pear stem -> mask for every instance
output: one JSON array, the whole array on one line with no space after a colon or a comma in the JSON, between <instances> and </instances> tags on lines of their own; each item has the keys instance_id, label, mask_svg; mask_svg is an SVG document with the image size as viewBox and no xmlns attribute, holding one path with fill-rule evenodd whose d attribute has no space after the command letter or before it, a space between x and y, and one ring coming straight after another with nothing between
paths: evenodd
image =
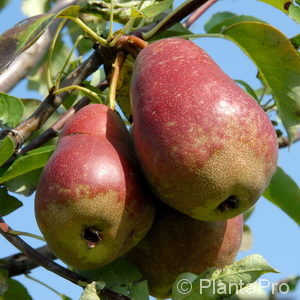
<instances>
[{"instance_id":1,"label":"pear stem","mask_svg":"<svg viewBox=\"0 0 300 300\"><path fill-rule=\"evenodd\" d=\"M109 102L109 107L113 110L115 109L116 103L116 96L117 86L120 74L121 69L126 58L126 55L123 53L125 52L118 52L116 56L115 62L113 63L112 67L113 69L110 82L109 91L109 99L108 104Z\"/></svg>"}]
</instances>

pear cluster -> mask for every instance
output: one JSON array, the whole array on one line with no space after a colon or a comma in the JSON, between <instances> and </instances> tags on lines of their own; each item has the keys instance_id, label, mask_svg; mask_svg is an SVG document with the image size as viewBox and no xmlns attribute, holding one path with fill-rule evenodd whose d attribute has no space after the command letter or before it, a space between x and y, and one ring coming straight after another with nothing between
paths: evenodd
<instances>
[{"instance_id":1,"label":"pear cluster","mask_svg":"<svg viewBox=\"0 0 300 300\"><path fill-rule=\"evenodd\" d=\"M278 150L276 134L268 117L256 101L247 94L219 68L204 50L187 40L176 38L168 38L153 43L141 51L136 60L131 83L131 101L133 120L132 137L117 113L104 105L92 104L83 108L65 125L54 153L45 167L36 193L35 208L37 222L52 251L67 264L80 269L91 269L103 266L123 255L136 264L148 282L150 294L160 298L167 298L170 294L173 283L180 273L189 272L199 274L211 267L222 267L232 263L239 249L243 230L243 213L257 201L267 186L276 168Z\"/></svg>"}]
</instances>

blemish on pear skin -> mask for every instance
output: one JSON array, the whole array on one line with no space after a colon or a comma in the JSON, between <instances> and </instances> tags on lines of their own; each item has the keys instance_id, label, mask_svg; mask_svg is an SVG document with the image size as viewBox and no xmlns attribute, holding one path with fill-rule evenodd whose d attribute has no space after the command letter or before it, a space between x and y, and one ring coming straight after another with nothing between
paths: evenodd
<instances>
[{"instance_id":1,"label":"blemish on pear skin","mask_svg":"<svg viewBox=\"0 0 300 300\"><path fill-rule=\"evenodd\" d=\"M88 248L92 249L93 248L99 243L103 240L101 234L101 233L98 229L90 227L86 227L83 231L82 233L82 237L87 243Z\"/></svg>"}]
</instances>

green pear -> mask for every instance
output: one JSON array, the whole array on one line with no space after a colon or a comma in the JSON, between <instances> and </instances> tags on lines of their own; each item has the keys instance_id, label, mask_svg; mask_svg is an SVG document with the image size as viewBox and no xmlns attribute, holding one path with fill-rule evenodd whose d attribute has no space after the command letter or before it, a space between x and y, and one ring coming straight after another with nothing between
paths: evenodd
<instances>
[{"instance_id":1,"label":"green pear","mask_svg":"<svg viewBox=\"0 0 300 300\"><path fill-rule=\"evenodd\" d=\"M154 42L140 52L135 62L131 86L131 97L133 120L133 138L137 154L143 170L153 190L159 198L172 207L194 218L201 220L224 220L238 215L250 208L259 198L267 186L276 168L278 151L277 138L273 127L267 115L257 102L240 88L236 83L223 72L207 53L190 41L178 38L170 38Z\"/></svg>"},{"instance_id":2,"label":"green pear","mask_svg":"<svg viewBox=\"0 0 300 300\"><path fill-rule=\"evenodd\" d=\"M116 112L103 105L97 104L92 104L81 109L65 126L59 139L57 147L44 169L36 192L35 209L37 223L52 251L64 262L79 269L88 269L97 268L110 262L125 253L140 241L150 229L154 216L154 208L150 198L148 189L144 182L136 162L129 134L123 122Z\"/></svg>"},{"instance_id":3,"label":"green pear","mask_svg":"<svg viewBox=\"0 0 300 300\"><path fill-rule=\"evenodd\" d=\"M158 214L151 229L144 239L125 256L136 265L140 270L148 283L150 294L155 297L164 299L170 297L172 286L177 277L183 273L188 272L199 274L211 267L221 268L233 262L240 246L243 230L243 219L242 215L236 217L225 221L213 221L215 222L197 220L170 208L167 208Z\"/></svg>"}]
</instances>

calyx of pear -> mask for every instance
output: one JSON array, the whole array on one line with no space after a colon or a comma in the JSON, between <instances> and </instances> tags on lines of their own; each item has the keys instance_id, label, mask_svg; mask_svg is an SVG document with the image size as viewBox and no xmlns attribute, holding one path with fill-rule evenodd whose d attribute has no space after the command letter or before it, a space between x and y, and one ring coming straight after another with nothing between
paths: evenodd
<instances>
[{"instance_id":1,"label":"calyx of pear","mask_svg":"<svg viewBox=\"0 0 300 300\"><path fill-rule=\"evenodd\" d=\"M35 212L38 225L52 251L67 264L80 269L92 269L107 264L125 253L140 241L149 230L154 218L154 206L149 198L151 194L144 183L135 159L129 134L123 122L116 112L101 104L91 104L81 109L65 126L59 139L57 147L43 171L37 190L35 202Z\"/></svg>"},{"instance_id":2,"label":"calyx of pear","mask_svg":"<svg viewBox=\"0 0 300 300\"><path fill-rule=\"evenodd\" d=\"M268 184L276 168L278 148L276 135L269 118L257 102L245 92L217 66L207 53L190 41L178 38L170 38L154 42L140 52L136 60L131 85L131 97L133 120L133 128L132 133L136 151L144 173L156 195L168 205L194 218L201 220L224 220L238 215L245 211L257 201Z\"/></svg>"},{"instance_id":3,"label":"calyx of pear","mask_svg":"<svg viewBox=\"0 0 300 300\"><path fill-rule=\"evenodd\" d=\"M243 219L242 214L236 217L225 221L202 221L194 219L171 208L166 207L162 210L160 208L153 225L151 229L144 239L140 243L127 253L126 257L138 267L147 281L149 289L151 295L160 299L170 298L173 283L180 274L188 272L196 274L200 274L211 267L221 268L233 262L240 247L243 230Z\"/></svg>"}]
</instances>

